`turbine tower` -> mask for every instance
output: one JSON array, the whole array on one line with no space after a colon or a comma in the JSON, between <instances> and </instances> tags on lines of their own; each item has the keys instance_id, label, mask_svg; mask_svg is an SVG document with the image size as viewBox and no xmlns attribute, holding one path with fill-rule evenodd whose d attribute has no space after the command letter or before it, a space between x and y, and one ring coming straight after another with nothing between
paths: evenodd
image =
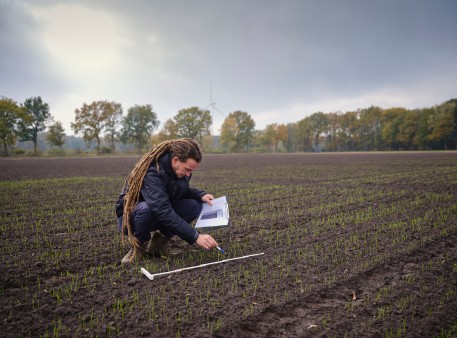
<instances>
[{"instance_id":1,"label":"turbine tower","mask_svg":"<svg viewBox=\"0 0 457 338\"><path fill-rule=\"evenodd\" d=\"M210 103L204 108L206 109L210 108L209 109L211 117L212 117L213 123L211 127L211 134L214 135L213 130L214 118L213 109L220 113L223 117L224 114L216 107L216 102L213 101L212 92L212 82L210 79L210 94L209 92L210 98Z\"/></svg>"}]
</instances>

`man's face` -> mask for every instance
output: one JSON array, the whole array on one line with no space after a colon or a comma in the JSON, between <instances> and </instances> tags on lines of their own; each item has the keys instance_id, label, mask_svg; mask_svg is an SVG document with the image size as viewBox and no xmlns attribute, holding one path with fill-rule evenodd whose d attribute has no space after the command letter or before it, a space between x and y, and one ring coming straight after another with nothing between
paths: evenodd
<instances>
[{"instance_id":1,"label":"man's face","mask_svg":"<svg viewBox=\"0 0 457 338\"><path fill-rule=\"evenodd\" d=\"M198 162L193 159L189 158L185 162L181 162L178 158L179 157L173 157L171 163L172 168L174 172L178 178L182 178L186 176L190 176L192 172L198 168Z\"/></svg>"}]
</instances>

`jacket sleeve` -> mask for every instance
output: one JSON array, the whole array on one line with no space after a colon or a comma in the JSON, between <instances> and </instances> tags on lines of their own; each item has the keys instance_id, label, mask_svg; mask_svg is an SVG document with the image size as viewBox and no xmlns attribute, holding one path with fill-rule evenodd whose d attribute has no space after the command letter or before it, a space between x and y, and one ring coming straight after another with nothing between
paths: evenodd
<instances>
[{"instance_id":1,"label":"jacket sleeve","mask_svg":"<svg viewBox=\"0 0 457 338\"><path fill-rule=\"evenodd\" d=\"M116 203L115 208L116 216L119 217L123 216L124 202L124 196L126 195L127 191L127 186L125 185L122 190L121 194L120 194Z\"/></svg>"},{"instance_id":2,"label":"jacket sleeve","mask_svg":"<svg viewBox=\"0 0 457 338\"><path fill-rule=\"evenodd\" d=\"M184 195L183 194L183 198L194 199L200 202L202 201L202 198L207 192L191 187L188 187ZM189 184L190 176L187 180L187 184Z\"/></svg>"},{"instance_id":3,"label":"jacket sleeve","mask_svg":"<svg viewBox=\"0 0 457 338\"><path fill-rule=\"evenodd\" d=\"M168 229L171 233L176 235L190 244L192 244L197 240L199 233L193 228L173 210L166 189L165 185L163 180L157 171L148 171L144 178L141 192L144 200L150 209L156 221L160 223L160 225Z\"/></svg>"}]
</instances>

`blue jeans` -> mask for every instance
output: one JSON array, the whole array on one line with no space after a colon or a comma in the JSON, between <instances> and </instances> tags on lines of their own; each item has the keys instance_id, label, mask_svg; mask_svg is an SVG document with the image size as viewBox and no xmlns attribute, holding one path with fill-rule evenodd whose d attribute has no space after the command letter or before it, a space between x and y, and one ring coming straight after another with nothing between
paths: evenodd
<instances>
[{"instance_id":1,"label":"blue jeans","mask_svg":"<svg viewBox=\"0 0 457 338\"><path fill-rule=\"evenodd\" d=\"M142 201L137 204L130 217L130 221L132 222L135 237L142 243L150 240L152 231L158 230L165 236L170 238L175 235L156 221L146 202ZM198 217L202 208L202 203L193 199L182 199L171 205L176 213L188 223L190 223ZM122 217L118 217L118 230L122 231Z\"/></svg>"}]
</instances>

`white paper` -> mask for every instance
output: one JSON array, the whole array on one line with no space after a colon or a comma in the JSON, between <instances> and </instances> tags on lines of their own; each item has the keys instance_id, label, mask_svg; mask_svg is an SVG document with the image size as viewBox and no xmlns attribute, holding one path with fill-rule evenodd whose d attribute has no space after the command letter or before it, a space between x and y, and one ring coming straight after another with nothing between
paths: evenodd
<instances>
[{"instance_id":1,"label":"white paper","mask_svg":"<svg viewBox=\"0 0 457 338\"><path fill-rule=\"evenodd\" d=\"M195 227L197 229L209 229L223 227L229 225L229 209L227 201L226 196L223 196L216 199L212 200L213 204L211 207L208 203L203 203L202 210L197 220Z\"/></svg>"}]
</instances>

